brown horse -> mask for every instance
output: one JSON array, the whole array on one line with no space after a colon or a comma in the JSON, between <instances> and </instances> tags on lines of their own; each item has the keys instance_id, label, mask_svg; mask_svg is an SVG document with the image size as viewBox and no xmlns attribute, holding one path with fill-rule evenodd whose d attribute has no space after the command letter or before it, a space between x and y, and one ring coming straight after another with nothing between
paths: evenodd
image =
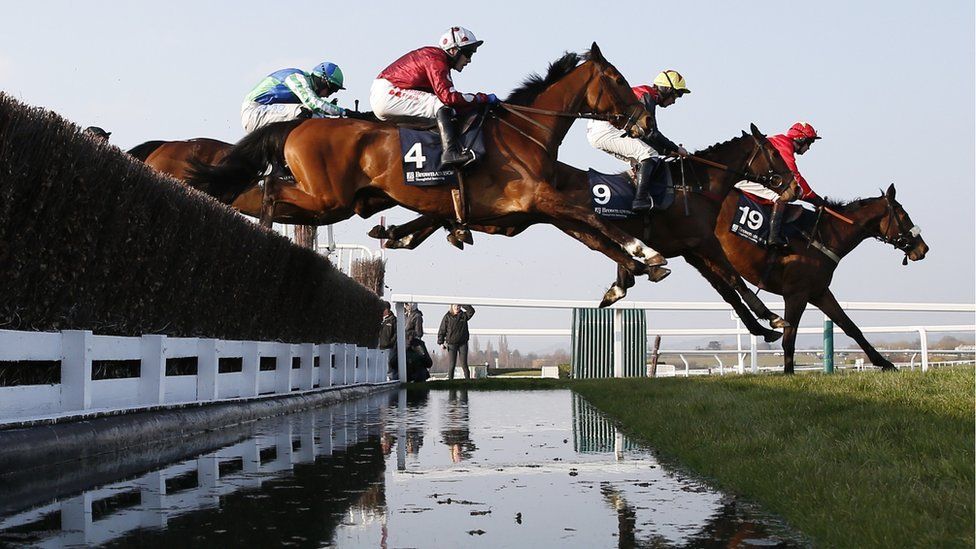
<instances>
[{"instance_id":1,"label":"brown horse","mask_svg":"<svg viewBox=\"0 0 976 549\"><path fill-rule=\"evenodd\" d=\"M808 240L793 238L786 252L772 251L734 235L729 228L738 211L739 190L735 190L726 198L716 228L716 234L733 265L743 277L760 288L784 296L785 318L791 325L785 329L783 344L786 373L793 374L796 331L807 303L816 306L861 347L874 365L886 370L895 370L894 365L880 354L865 338L860 330L840 306L828 287L840 260L866 239L874 238L887 243L906 254L905 262L923 260L929 248L922 238L918 228L895 198L895 188L892 184L880 197L858 200L845 204L833 204L829 206L854 223L822 213Z\"/></svg>"},{"instance_id":2,"label":"brown horse","mask_svg":"<svg viewBox=\"0 0 976 549\"><path fill-rule=\"evenodd\" d=\"M575 118L601 118L639 135L648 128L648 115L619 71L605 59L595 43L584 58L570 52L552 64L546 77L531 76L522 87L511 94L503 108L487 119L482 127L488 155L464 175L470 194L468 218L472 224L524 224L543 221L571 230L599 235L601 251L618 260L622 254L634 272L647 272L647 266L658 265L655 259L645 254L643 242L602 221L588 205L567 202L553 187L558 147ZM349 119L314 119L270 125L253 132L239 143L218 166L196 166L189 179L190 184L228 203L265 173L267 166L283 160L294 175L298 186L282 188L280 201L299 215L306 214L308 224L330 224L358 214L365 218L396 203L412 210L441 219L452 219L455 212L450 187L420 188L404 184L399 136L396 126Z\"/></svg>"},{"instance_id":3,"label":"brown horse","mask_svg":"<svg viewBox=\"0 0 976 549\"><path fill-rule=\"evenodd\" d=\"M683 167L677 162L669 163L675 181L683 184L674 203L664 211L652 211L644 218L611 221L614 226L632 235L641 237L667 257L682 256L706 278L735 310L751 333L762 336L769 342L777 339L783 334L760 326L751 313L767 320L776 328L786 327L786 322L770 310L749 290L725 255L715 233L716 221L722 206L722 200L744 175L751 179L768 181L777 179L793 185L792 173L758 129L753 124L751 132L696 153L700 158L725 165L728 169ZM440 221L425 215L400 227L374 227L370 236L391 239L389 247L416 247L440 225ZM556 181L563 200L591 208L591 193L587 172L559 163ZM634 282L634 273L629 270L625 261L618 261L618 280L606 293L600 306L606 306L622 298ZM598 236L555 225L595 250L608 245ZM527 228L528 224L514 226L472 226L478 231L512 236ZM755 174L770 174L776 177L761 177Z\"/></svg>"},{"instance_id":4,"label":"brown horse","mask_svg":"<svg viewBox=\"0 0 976 549\"><path fill-rule=\"evenodd\" d=\"M196 138L191 140L169 141L156 140L146 142L130 149L127 153L158 171L185 183L193 162L212 165L222 160L233 146L233 144L209 138ZM274 192L266 198L261 186L255 185L236 198L231 205L236 210L244 214L260 219L263 226L270 226L272 221L286 223L290 221L287 216L274 215L273 210Z\"/></svg>"}]
</instances>

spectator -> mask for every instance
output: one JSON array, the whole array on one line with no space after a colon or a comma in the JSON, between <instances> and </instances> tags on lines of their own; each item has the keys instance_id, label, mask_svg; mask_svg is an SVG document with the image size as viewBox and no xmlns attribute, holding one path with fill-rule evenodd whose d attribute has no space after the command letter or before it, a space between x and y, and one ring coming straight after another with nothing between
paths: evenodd
<instances>
[{"instance_id":1,"label":"spectator","mask_svg":"<svg viewBox=\"0 0 976 549\"><path fill-rule=\"evenodd\" d=\"M407 382L424 382L430 377L429 370L432 365L432 360L423 341L418 338L414 338L410 343L406 351L407 377Z\"/></svg>"},{"instance_id":2,"label":"spectator","mask_svg":"<svg viewBox=\"0 0 976 549\"><path fill-rule=\"evenodd\" d=\"M459 355L461 359L461 364L465 379L470 379L470 373L467 360L469 333L468 322L475 312L474 308L469 305L452 304L450 309L443 317L438 333L438 344L448 351L449 361L448 379L453 381L455 369Z\"/></svg>"},{"instance_id":3,"label":"spectator","mask_svg":"<svg viewBox=\"0 0 976 549\"><path fill-rule=\"evenodd\" d=\"M390 349L388 368L389 379L398 379L396 340L396 317L392 312L390 302L383 301L384 310L379 334L378 349Z\"/></svg>"},{"instance_id":4,"label":"spectator","mask_svg":"<svg viewBox=\"0 0 976 549\"><path fill-rule=\"evenodd\" d=\"M416 303L408 303L405 308L405 339L409 342L416 338L421 338L424 336L423 323L423 314L418 308Z\"/></svg>"}]
</instances>

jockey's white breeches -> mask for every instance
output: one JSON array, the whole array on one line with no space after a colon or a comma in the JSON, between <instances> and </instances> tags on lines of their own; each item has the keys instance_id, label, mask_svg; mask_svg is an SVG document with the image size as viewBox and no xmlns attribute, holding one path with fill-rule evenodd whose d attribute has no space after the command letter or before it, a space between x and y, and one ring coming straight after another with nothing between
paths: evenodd
<instances>
[{"instance_id":1,"label":"jockey's white breeches","mask_svg":"<svg viewBox=\"0 0 976 549\"><path fill-rule=\"evenodd\" d=\"M661 155L649 145L639 139L625 136L623 130L616 128L606 121L590 120L587 125L586 135L589 142L593 147L608 153L624 161L638 162Z\"/></svg>"},{"instance_id":2,"label":"jockey's white breeches","mask_svg":"<svg viewBox=\"0 0 976 549\"><path fill-rule=\"evenodd\" d=\"M762 198L772 201L779 201L779 194L769 189L758 183L744 180L737 183L735 187L743 191Z\"/></svg>"},{"instance_id":3,"label":"jockey's white breeches","mask_svg":"<svg viewBox=\"0 0 976 549\"><path fill-rule=\"evenodd\" d=\"M393 85L385 79L376 79L371 86L370 93L370 105L373 112L380 120L394 120L399 118L412 119L422 118L432 120L436 118L437 111L445 105L434 94L426 91L407 89L402 89Z\"/></svg>"}]
</instances>

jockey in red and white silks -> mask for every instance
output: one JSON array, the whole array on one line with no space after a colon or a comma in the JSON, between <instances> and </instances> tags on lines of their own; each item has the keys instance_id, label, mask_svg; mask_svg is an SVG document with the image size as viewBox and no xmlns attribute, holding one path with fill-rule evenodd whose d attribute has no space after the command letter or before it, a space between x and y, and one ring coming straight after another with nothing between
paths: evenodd
<instances>
[{"instance_id":1,"label":"jockey in red and white silks","mask_svg":"<svg viewBox=\"0 0 976 549\"><path fill-rule=\"evenodd\" d=\"M402 56L381 72L371 86L370 103L374 114L381 120L412 122L423 120L436 121L441 134L444 151L441 162L448 165L465 165L475 158L470 151L461 151L457 141L457 132L454 121L457 111L464 111L481 104L497 104L498 98L493 94L464 94L456 90L451 78L451 70L462 71L483 41L477 40L472 32L462 27L451 27L440 39L437 47L431 46L419 48Z\"/></svg>"}]
</instances>

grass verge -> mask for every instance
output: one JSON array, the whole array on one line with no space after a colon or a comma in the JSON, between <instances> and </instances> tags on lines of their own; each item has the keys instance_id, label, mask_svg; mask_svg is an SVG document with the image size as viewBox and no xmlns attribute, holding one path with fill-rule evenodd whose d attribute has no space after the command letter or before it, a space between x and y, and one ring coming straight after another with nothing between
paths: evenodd
<instances>
[{"instance_id":1,"label":"grass verge","mask_svg":"<svg viewBox=\"0 0 976 549\"><path fill-rule=\"evenodd\" d=\"M724 490L741 495L778 514L820 546L839 547L974 547L974 369L958 368L921 373L903 372L896 374L861 373L793 376L727 376L723 377L578 381L568 385L618 422L627 433L648 442L663 457L711 480Z\"/></svg>"}]
</instances>

